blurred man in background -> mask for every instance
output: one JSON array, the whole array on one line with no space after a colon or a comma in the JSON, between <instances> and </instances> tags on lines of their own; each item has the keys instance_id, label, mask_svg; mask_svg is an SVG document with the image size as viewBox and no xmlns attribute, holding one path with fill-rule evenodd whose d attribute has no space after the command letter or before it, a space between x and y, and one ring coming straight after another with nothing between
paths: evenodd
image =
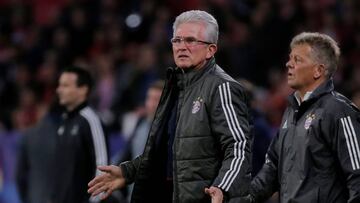
<instances>
[{"instance_id":1,"label":"blurred man in background","mask_svg":"<svg viewBox=\"0 0 360 203\"><path fill-rule=\"evenodd\" d=\"M155 115L156 109L159 103L162 91L164 87L164 81L158 80L150 85L149 89L147 90L147 94L144 108L134 112L137 113L137 120L135 126L130 133L128 140L128 144L122 159L122 161L131 160L142 154L145 146L148 134L150 130L151 124ZM133 121L133 119L130 120Z\"/></svg>"},{"instance_id":2,"label":"blurred man in background","mask_svg":"<svg viewBox=\"0 0 360 203\"><path fill-rule=\"evenodd\" d=\"M162 91L164 87L164 80L158 80L151 84L148 90L147 89L147 94L144 107L141 107L133 112L129 113L129 115L124 117L124 125L128 125L133 122L136 124L134 126L126 137L128 137L126 143L127 143L125 149L118 153L112 161L116 165L122 162L134 159L142 154L144 150L152 122L155 115L156 109L159 103ZM127 196L130 198L133 187L133 183L128 186ZM125 118L129 117L129 119Z\"/></svg>"},{"instance_id":3,"label":"blurred man in background","mask_svg":"<svg viewBox=\"0 0 360 203\"><path fill-rule=\"evenodd\" d=\"M86 193L87 183L100 172L96 170L96 166L103 165L108 163L107 148L104 131L99 118L92 109L88 105L87 101L93 86L93 81L88 71L77 67L71 67L65 69L61 74L57 91L59 99L59 103L64 106L66 110L63 115L63 119L57 131L55 158L57 167L54 173L54 187L56 188L52 195L52 203L82 203L89 202L90 195Z\"/></svg>"}]
</instances>

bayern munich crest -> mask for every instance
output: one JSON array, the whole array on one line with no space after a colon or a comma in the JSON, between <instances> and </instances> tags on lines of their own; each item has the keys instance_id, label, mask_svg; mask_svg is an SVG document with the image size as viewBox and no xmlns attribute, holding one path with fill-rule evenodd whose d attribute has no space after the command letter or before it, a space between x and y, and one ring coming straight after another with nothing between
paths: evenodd
<instances>
[{"instance_id":1,"label":"bayern munich crest","mask_svg":"<svg viewBox=\"0 0 360 203\"><path fill-rule=\"evenodd\" d=\"M306 116L306 118L305 122L304 127L306 130L309 129L310 126L312 122L315 118L315 114L310 114Z\"/></svg>"},{"instance_id":2,"label":"bayern munich crest","mask_svg":"<svg viewBox=\"0 0 360 203\"><path fill-rule=\"evenodd\" d=\"M196 114L201 108L201 104L203 101L199 96L194 102L193 100L192 114Z\"/></svg>"}]
</instances>

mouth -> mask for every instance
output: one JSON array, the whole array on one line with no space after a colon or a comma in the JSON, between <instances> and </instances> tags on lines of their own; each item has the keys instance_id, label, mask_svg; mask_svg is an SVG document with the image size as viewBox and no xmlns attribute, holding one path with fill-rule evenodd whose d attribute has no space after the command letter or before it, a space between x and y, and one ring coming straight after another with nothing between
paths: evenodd
<instances>
[{"instance_id":1,"label":"mouth","mask_svg":"<svg viewBox=\"0 0 360 203\"><path fill-rule=\"evenodd\" d=\"M189 56L187 55L178 55L177 59L178 58L180 59L189 58Z\"/></svg>"}]
</instances>

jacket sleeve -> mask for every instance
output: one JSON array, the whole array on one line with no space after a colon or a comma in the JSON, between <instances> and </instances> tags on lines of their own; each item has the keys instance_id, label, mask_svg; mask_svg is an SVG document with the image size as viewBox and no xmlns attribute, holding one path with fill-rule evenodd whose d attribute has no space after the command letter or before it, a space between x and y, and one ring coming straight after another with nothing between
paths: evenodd
<instances>
[{"instance_id":1,"label":"jacket sleeve","mask_svg":"<svg viewBox=\"0 0 360 203\"><path fill-rule=\"evenodd\" d=\"M266 156L265 162L262 168L259 172L253 179L251 183L251 187L250 192L251 196L254 198L255 202L262 202L268 199L273 193L277 191L279 187L278 178L278 151L279 147L278 144L279 132L273 139L268 149Z\"/></svg>"},{"instance_id":2,"label":"jacket sleeve","mask_svg":"<svg viewBox=\"0 0 360 203\"><path fill-rule=\"evenodd\" d=\"M348 202L360 202L360 142L359 144L360 138L360 113L349 108L347 108L340 112L341 116L337 118L334 122L336 128L333 132L336 132L336 134L333 138L332 143L334 143L332 147L337 154L342 169L346 177L347 186L349 191L349 198ZM331 134L332 132L328 132Z\"/></svg>"},{"instance_id":3,"label":"jacket sleeve","mask_svg":"<svg viewBox=\"0 0 360 203\"><path fill-rule=\"evenodd\" d=\"M130 184L134 182L137 171L138 168L140 164L142 154L136 158L130 161L127 161L120 164L119 166L121 169L126 182L126 184Z\"/></svg>"},{"instance_id":4,"label":"jacket sleeve","mask_svg":"<svg viewBox=\"0 0 360 203\"><path fill-rule=\"evenodd\" d=\"M234 82L226 82L219 85L214 93L211 105L211 111L209 114L212 132L220 144L221 150L223 154L223 158L219 172L212 185L221 188L229 198L240 196L244 196L248 191L251 178L251 142L252 138L251 131L251 125L248 105L246 96L240 85Z\"/></svg>"},{"instance_id":5,"label":"jacket sleeve","mask_svg":"<svg viewBox=\"0 0 360 203\"><path fill-rule=\"evenodd\" d=\"M107 147L106 142L105 132L102 126L101 122L99 118L94 111L89 108L84 109L86 110L81 111L81 115L85 118L88 124L88 128L87 126L85 130L86 130L85 134L90 134L91 138L87 140L92 143L94 156L95 158L95 162L96 166L103 165L107 165L108 163ZM96 175L99 175L101 171L97 170L96 171Z\"/></svg>"}]
</instances>

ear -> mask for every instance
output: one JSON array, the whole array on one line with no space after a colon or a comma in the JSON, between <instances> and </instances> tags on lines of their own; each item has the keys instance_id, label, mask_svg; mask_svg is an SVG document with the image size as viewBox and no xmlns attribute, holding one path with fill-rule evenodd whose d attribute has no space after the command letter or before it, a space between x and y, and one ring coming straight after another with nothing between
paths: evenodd
<instances>
[{"instance_id":1,"label":"ear","mask_svg":"<svg viewBox=\"0 0 360 203\"><path fill-rule=\"evenodd\" d=\"M316 66L314 70L314 79L316 79L316 80L324 76L325 74L325 70L326 72L324 64L319 64L317 65Z\"/></svg>"},{"instance_id":2,"label":"ear","mask_svg":"<svg viewBox=\"0 0 360 203\"><path fill-rule=\"evenodd\" d=\"M80 87L81 96L84 96L84 98L87 98L89 90L90 89L86 86L84 85Z\"/></svg>"},{"instance_id":3,"label":"ear","mask_svg":"<svg viewBox=\"0 0 360 203\"><path fill-rule=\"evenodd\" d=\"M217 45L215 44L210 44L208 47L207 53L206 55L206 59L209 59L213 57L217 50Z\"/></svg>"}]
</instances>

